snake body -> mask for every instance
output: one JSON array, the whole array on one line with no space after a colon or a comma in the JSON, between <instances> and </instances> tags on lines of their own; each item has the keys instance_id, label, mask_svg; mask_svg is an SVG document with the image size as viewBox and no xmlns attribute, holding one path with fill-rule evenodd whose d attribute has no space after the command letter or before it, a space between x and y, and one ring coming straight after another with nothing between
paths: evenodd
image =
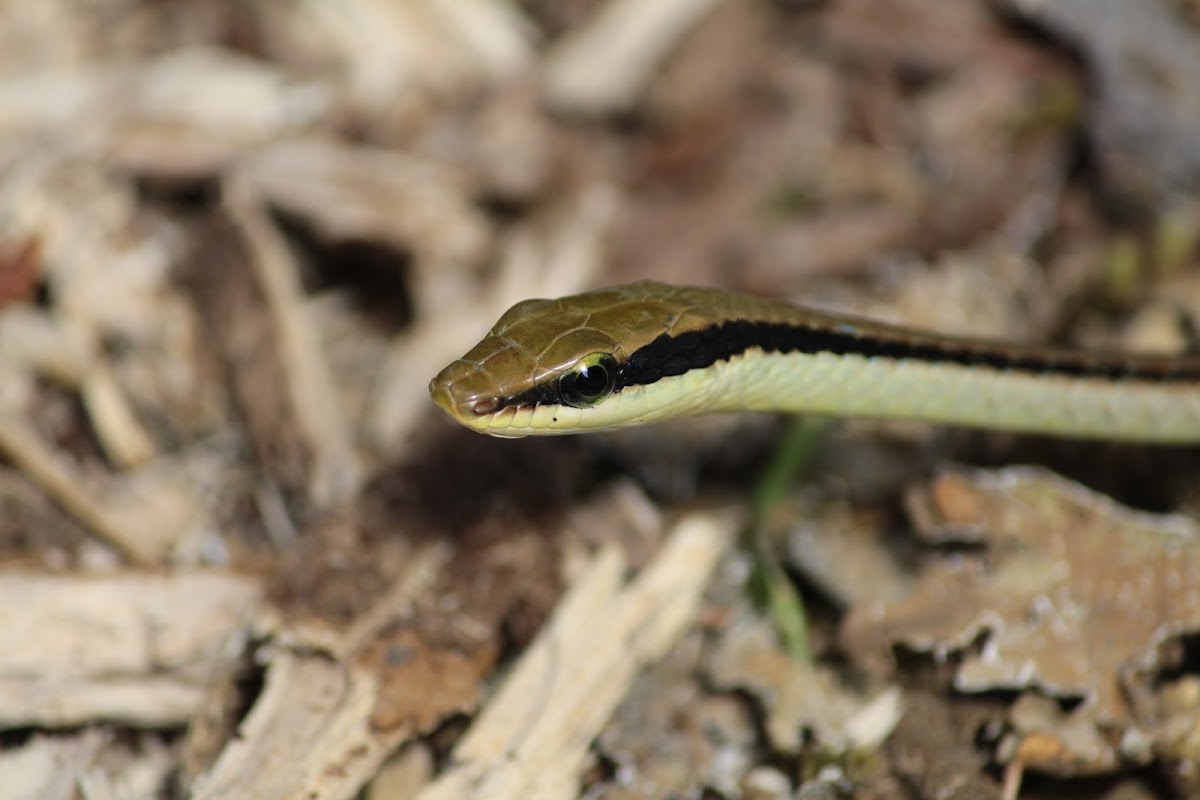
<instances>
[{"instance_id":1,"label":"snake body","mask_svg":"<svg viewBox=\"0 0 1200 800\"><path fill-rule=\"evenodd\" d=\"M431 398L456 420L476 431L506 437L604 430L699 413L748 410L798 412L847 417L897 418L1067 437L1182 444L1200 442L1200 357L1120 355L1010 344L916 331L851 316L806 309L777 300L705 288L676 286L646 281L556 299L523 301L506 312L482 341L436 376L430 384Z\"/></svg>"}]
</instances>

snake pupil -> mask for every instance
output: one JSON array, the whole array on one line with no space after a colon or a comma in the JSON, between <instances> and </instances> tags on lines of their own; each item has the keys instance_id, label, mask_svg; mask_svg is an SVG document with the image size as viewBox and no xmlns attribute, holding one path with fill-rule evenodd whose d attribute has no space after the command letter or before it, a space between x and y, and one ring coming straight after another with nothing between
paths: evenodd
<instances>
[{"instance_id":1,"label":"snake pupil","mask_svg":"<svg viewBox=\"0 0 1200 800\"><path fill-rule=\"evenodd\" d=\"M583 396L595 396L602 392L607 381L607 374L603 367L584 367L578 374L575 385L576 390Z\"/></svg>"},{"instance_id":2,"label":"snake pupil","mask_svg":"<svg viewBox=\"0 0 1200 800\"><path fill-rule=\"evenodd\" d=\"M597 404L607 398L614 388L616 368L614 359L608 354L598 353L581 360L577 366L562 375L559 381L560 394L563 402L574 407L583 408Z\"/></svg>"}]
</instances>

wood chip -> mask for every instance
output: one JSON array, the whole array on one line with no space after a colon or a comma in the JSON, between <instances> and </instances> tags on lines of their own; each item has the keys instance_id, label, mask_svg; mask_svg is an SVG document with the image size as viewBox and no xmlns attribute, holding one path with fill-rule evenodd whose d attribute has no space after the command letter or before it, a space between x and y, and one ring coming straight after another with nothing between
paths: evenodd
<instances>
[{"instance_id":1,"label":"wood chip","mask_svg":"<svg viewBox=\"0 0 1200 800\"><path fill-rule=\"evenodd\" d=\"M210 768L195 779L191 797L202 800L262 797L348 798L358 791L401 743L464 705L461 697L474 697L480 680L476 670L466 682L465 695L448 699L450 709L428 702L428 692L438 678L437 667L446 668L445 653L419 652L413 647L387 647L395 643L380 639L364 642L363 637L377 630L384 620L390 622L419 595L427 591L445 554L439 547L414 555L409 572L399 578L378 606L368 611L343 639L314 643L301 639L302 631L277 628L274 642L261 651L266 671L265 684L250 712ZM406 685L410 696L421 698L425 718L410 717L389 727L377 724L380 701L390 682ZM381 669L381 662L403 651L404 657L388 669Z\"/></svg>"},{"instance_id":2,"label":"wood chip","mask_svg":"<svg viewBox=\"0 0 1200 800\"><path fill-rule=\"evenodd\" d=\"M539 800L574 797L590 744L643 665L662 657L693 617L714 565L733 539L736 527L732 516L693 515L678 522L657 558L627 587L621 586L625 560L615 548L604 549L588 566L498 692L453 751L452 767L419 795L420 800L514 799Z\"/></svg>"},{"instance_id":3,"label":"wood chip","mask_svg":"<svg viewBox=\"0 0 1200 800\"><path fill-rule=\"evenodd\" d=\"M309 477L310 496L318 506L327 506L357 490L364 473L363 465L355 449L349 421L338 405L333 388L333 377L325 360L317 337L309 324L296 266L286 243L268 218L263 203L243 176L234 176L225 183L226 203L232 218L240 227L250 248L251 260L270 307L292 407L305 439L312 449L314 461Z\"/></svg>"},{"instance_id":4,"label":"wood chip","mask_svg":"<svg viewBox=\"0 0 1200 800\"><path fill-rule=\"evenodd\" d=\"M111 497L103 499L66 464L57 450L36 435L26 420L12 414L0 415L0 454L24 472L28 477L95 534L129 558L136 564L149 565L159 563L167 555L175 533L153 529L127 515L119 514Z\"/></svg>"},{"instance_id":5,"label":"wood chip","mask_svg":"<svg viewBox=\"0 0 1200 800\"><path fill-rule=\"evenodd\" d=\"M576 114L605 115L629 110L644 90L648 82L683 35L704 15L710 12L719 0L661 0L652 4L636 0L609 0L589 23L556 44L544 64L543 85L549 102L558 109Z\"/></svg>"},{"instance_id":6,"label":"wood chip","mask_svg":"<svg viewBox=\"0 0 1200 800\"><path fill-rule=\"evenodd\" d=\"M180 726L197 712L215 675L219 675L239 649L228 644L247 634L262 593L257 581L243 576L205 572L182 572L169 576L124 572L101 577L44 575L23 573L0 574L0 724L7 728L41 725L54 727L87 725L104 718L136 726Z\"/></svg>"}]
</instances>

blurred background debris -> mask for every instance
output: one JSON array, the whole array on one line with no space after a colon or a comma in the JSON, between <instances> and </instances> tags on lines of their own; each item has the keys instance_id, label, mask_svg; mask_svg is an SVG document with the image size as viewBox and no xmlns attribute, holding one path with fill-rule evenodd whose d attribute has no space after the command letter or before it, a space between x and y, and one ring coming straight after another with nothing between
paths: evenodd
<instances>
[{"instance_id":1,"label":"blurred background debris","mask_svg":"<svg viewBox=\"0 0 1200 800\"><path fill-rule=\"evenodd\" d=\"M791 660L744 589L753 568L735 535L785 421L769 417L699 419L581 439L504 442L458 430L428 401L427 381L516 301L644 278L754 291L943 331L1088 347L1167 353L1193 352L1200 309L1200 6L1188 0L568 0L331 0L291 4L224 0L45 0L0 8L0 798L462 797L947 798L1191 798L1200 794L1200 585L1195 454L867 422L833 425L817 439L801 481L759 521L808 607L811 664Z\"/></svg>"}]
</instances>

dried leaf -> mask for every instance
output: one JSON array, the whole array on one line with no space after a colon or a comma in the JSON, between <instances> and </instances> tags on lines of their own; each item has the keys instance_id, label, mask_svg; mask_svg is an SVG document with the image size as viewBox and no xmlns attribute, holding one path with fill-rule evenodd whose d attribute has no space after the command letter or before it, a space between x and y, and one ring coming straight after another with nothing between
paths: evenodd
<instances>
[{"instance_id":1,"label":"dried leaf","mask_svg":"<svg viewBox=\"0 0 1200 800\"><path fill-rule=\"evenodd\" d=\"M791 659L775 642L769 625L762 623L734 627L726 636L710 667L714 683L720 688L748 690L758 697L766 713L766 732L776 750L795 753L802 745L801 732L808 728L826 751L841 753L853 748L873 749L886 738L899 720L901 708L899 691L891 687L869 698L841 686L833 672Z\"/></svg>"},{"instance_id":2,"label":"dried leaf","mask_svg":"<svg viewBox=\"0 0 1200 800\"><path fill-rule=\"evenodd\" d=\"M964 691L1037 688L1057 698L1082 698L1077 712L1113 740L1143 722L1147 712L1129 699L1142 684L1138 678L1159 667L1160 645L1173 637L1200 629L1200 532L1195 524L1181 517L1138 513L1049 473L1024 468L998 472L948 474L920 492L915 502L925 507L929 526L970 527L988 547L986 558L957 556L936 562L925 571L906 600L883 607L855 609L846 622L846 643L860 652L895 642L944 657L984 637L981 650L966 654L955 675L955 686ZM1069 755L1101 770L1108 756L1074 752Z\"/></svg>"},{"instance_id":3,"label":"dried leaf","mask_svg":"<svg viewBox=\"0 0 1200 800\"><path fill-rule=\"evenodd\" d=\"M1163 208L1185 195L1193 194L1200 183L1200 137L1195 136L1200 117L1200 93L1195 76L1200 72L1200 39L1194 26L1181 24L1174 3L1151 0L1133 4L1117 0L1058 0L1051 2L1004 0L1001 7L1068 44L1080 57L1091 74L1087 133L1100 175L1113 199L1150 208Z\"/></svg>"}]
</instances>

